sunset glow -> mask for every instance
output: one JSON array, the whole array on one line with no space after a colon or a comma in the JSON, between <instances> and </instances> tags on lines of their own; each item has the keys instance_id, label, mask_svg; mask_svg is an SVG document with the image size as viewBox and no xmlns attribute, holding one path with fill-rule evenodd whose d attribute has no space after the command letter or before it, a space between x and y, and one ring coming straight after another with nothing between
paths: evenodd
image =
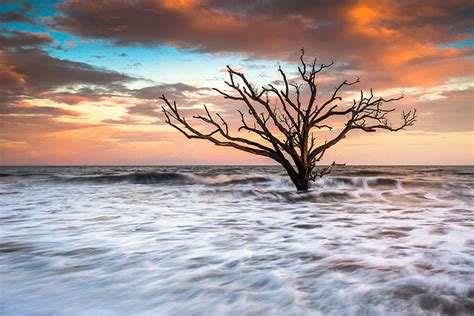
<instances>
[{"instance_id":1,"label":"sunset glow","mask_svg":"<svg viewBox=\"0 0 474 316\"><path fill-rule=\"evenodd\" d=\"M414 127L398 132L354 133L329 152L322 163L336 161L349 164L474 164L474 102L472 1L271 1L247 2L243 5L233 1L94 1L41 1L4 2L0 6L0 165L164 164L271 164L272 160L218 147L201 140L189 140L164 122L159 95L164 94L176 101L189 117L200 111L205 103L212 112L219 112L238 128L239 118L236 110L240 105L224 99L210 88L226 89L226 73L221 71L227 64L239 69L259 87L279 79L278 66L282 66L291 79L296 78L299 50L304 47L308 56L316 56L322 64L334 60L336 66L320 76L322 101L341 80L361 77L361 82L345 95L350 104L352 95L373 88L377 96L405 96L396 106L399 111L417 108L418 120ZM324 142L325 131L319 141Z\"/></svg>"}]
</instances>

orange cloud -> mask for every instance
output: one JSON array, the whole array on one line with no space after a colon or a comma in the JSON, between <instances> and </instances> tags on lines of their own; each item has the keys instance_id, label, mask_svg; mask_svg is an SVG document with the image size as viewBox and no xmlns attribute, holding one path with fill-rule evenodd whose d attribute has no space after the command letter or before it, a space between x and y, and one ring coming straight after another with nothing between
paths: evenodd
<instances>
[{"instance_id":1,"label":"orange cloud","mask_svg":"<svg viewBox=\"0 0 474 316\"><path fill-rule=\"evenodd\" d=\"M472 39L470 18L467 12L472 3L468 1L401 2L393 0L325 3L314 1L291 3L276 1L250 2L246 3L199 1L143 1L134 2L122 1L115 2L99 1L92 3L77 1L67 1L60 6L63 15L56 18L56 27L85 37L104 38L114 41L118 45L138 44L153 45L167 44L181 48L191 48L213 53L227 52L244 54L255 58L286 58L289 52L294 52L303 46L309 52L325 60L333 60L347 64L347 68L381 84L381 77L387 85L425 85L425 80L417 75L411 77L404 75L419 67L430 68L443 63L461 63L466 61L468 56L472 56L472 51L465 48L446 48L452 43L462 40ZM428 84L440 83L446 80L446 74L431 72L429 76ZM121 32L112 32L111 28L118 25L124 28ZM117 19L108 19L111 14Z\"/></svg>"},{"instance_id":2,"label":"orange cloud","mask_svg":"<svg viewBox=\"0 0 474 316\"><path fill-rule=\"evenodd\" d=\"M152 0L84 1L70 0L59 5L59 15L50 19L51 27L80 36L85 41L96 38L105 39L116 45L169 45L214 54L229 53L242 55L250 59L284 60L294 63L298 48L305 47L309 55L317 55L323 61L336 60L335 73L323 78L328 87L321 87L326 93L339 78L362 76L361 89L373 87L378 91L386 89L395 94L402 90L407 91L407 98L400 104L400 108L418 108L420 115L416 133L384 134L361 138L357 135L329 154L328 158L349 163L473 163L474 159L468 150L472 147L472 85L465 83L472 77L473 63L471 47L461 47L452 43L472 40L472 1L308 1L190 1ZM2 163L163 163L266 163L266 159L212 146L205 142L189 141L173 130L163 126L162 117L156 99L163 93L179 102L188 117L199 112L201 103L211 104L210 110L219 110L235 126L239 123L234 111L240 106L225 102L207 90L185 83L152 84L138 90L124 86L134 78L116 72L97 69L89 65L53 57L38 47L52 43L52 38L46 35L21 32L0 35L0 92L3 97L0 101ZM426 152L444 152L430 160L426 160ZM252 70L251 66L241 65L246 70ZM108 105L98 109L92 105Z\"/></svg>"},{"instance_id":3,"label":"orange cloud","mask_svg":"<svg viewBox=\"0 0 474 316\"><path fill-rule=\"evenodd\" d=\"M15 71L13 66L4 64L0 64L0 85L4 85L12 83L22 85L24 85L26 82L25 76Z\"/></svg>"}]
</instances>

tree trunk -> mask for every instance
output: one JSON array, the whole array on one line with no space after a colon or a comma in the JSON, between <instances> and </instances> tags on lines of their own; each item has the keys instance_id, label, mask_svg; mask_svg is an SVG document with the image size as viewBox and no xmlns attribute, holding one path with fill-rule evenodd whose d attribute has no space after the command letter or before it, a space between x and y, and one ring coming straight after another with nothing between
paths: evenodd
<instances>
[{"instance_id":1,"label":"tree trunk","mask_svg":"<svg viewBox=\"0 0 474 316\"><path fill-rule=\"evenodd\" d=\"M304 192L308 191L309 185L309 181L304 175L296 174L297 175L293 176L290 177L292 181L296 187L298 191L303 192Z\"/></svg>"},{"instance_id":2,"label":"tree trunk","mask_svg":"<svg viewBox=\"0 0 474 316\"><path fill-rule=\"evenodd\" d=\"M301 172L303 171L299 167L297 172L290 163L286 160L277 160L284 168L297 189L299 191L304 192L308 191L309 186L309 182L308 177L307 177L305 172Z\"/></svg>"}]
</instances>

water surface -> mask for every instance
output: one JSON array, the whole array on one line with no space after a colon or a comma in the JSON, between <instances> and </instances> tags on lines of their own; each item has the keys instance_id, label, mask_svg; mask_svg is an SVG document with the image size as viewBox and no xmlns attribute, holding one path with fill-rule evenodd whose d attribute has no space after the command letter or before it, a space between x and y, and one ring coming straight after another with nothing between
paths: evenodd
<instances>
[{"instance_id":1,"label":"water surface","mask_svg":"<svg viewBox=\"0 0 474 316\"><path fill-rule=\"evenodd\" d=\"M474 314L474 212L473 207L474 167L344 167L314 184L309 193L297 193L279 167L1 167L0 175L0 315L289 315Z\"/></svg>"}]
</instances>

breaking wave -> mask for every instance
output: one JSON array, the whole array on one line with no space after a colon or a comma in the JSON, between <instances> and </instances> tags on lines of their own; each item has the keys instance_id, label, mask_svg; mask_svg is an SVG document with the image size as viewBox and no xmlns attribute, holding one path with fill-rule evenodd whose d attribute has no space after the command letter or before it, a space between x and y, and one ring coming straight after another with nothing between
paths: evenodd
<instances>
[{"instance_id":1,"label":"breaking wave","mask_svg":"<svg viewBox=\"0 0 474 316\"><path fill-rule=\"evenodd\" d=\"M69 178L61 178L62 181L81 183L106 184L120 183L139 184L158 184L181 185L206 184L209 185L248 185L260 183L267 183L277 180L274 178L261 176L229 175L215 175L217 176L205 175L168 172L147 172L145 173L133 173L117 175L103 175L85 176Z\"/></svg>"},{"instance_id":2,"label":"breaking wave","mask_svg":"<svg viewBox=\"0 0 474 316\"><path fill-rule=\"evenodd\" d=\"M119 168L73 169L69 167L64 169L55 168L41 172L35 170L16 172L6 172L0 173L0 178L13 180L20 179L27 181L45 181L49 183L66 184L109 185L115 184L177 186L199 186L224 188L241 187L247 187L257 190L266 190L268 194L274 194L269 190L286 191L293 191L294 187L287 175L279 169L275 169L270 172L265 172L256 167L246 170L241 167L232 167L222 170L216 167L205 170L196 167L168 168L136 168L130 172L128 168ZM409 191L423 189L474 190L474 182L470 178L471 170L455 169L449 174L461 177L462 181L449 181L449 177L427 178L427 170L423 169L414 174L410 169L408 173L406 169L388 170L380 168L375 170L359 169L350 169L341 171L309 183L312 193L322 192L364 190L368 192L399 190ZM441 173L446 173L446 169L432 168L431 177L435 177L434 172Z\"/></svg>"},{"instance_id":3,"label":"breaking wave","mask_svg":"<svg viewBox=\"0 0 474 316\"><path fill-rule=\"evenodd\" d=\"M138 184L156 184L160 183L181 184L191 184L194 182L192 178L184 174L176 173L165 173L150 172L146 173L134 173L118 175L105 175L85 176L62 179L68 182L90 183L101 184L125 183Z\"/></svg>"}]
</instances>

